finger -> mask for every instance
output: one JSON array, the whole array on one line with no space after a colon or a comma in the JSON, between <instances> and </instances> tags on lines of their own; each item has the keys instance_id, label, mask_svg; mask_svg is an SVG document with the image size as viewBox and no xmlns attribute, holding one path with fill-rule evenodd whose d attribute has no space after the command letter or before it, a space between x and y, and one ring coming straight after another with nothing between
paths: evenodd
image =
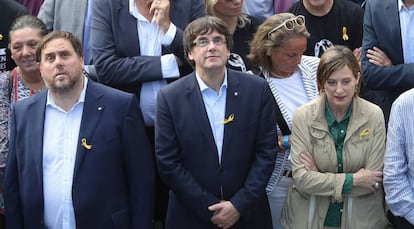
<instances>
[{"instance_id":1,"label":"finger","mask_svg":"<svg viewBox=\"0 0 414 229\"><path fill-rule=\"evenodd\" d=\"M218 203L216 204L210 205L208 208L208 210L213 211L220 210L221 208L221 207L220 203Z\"/></svg>"}]
</instances>

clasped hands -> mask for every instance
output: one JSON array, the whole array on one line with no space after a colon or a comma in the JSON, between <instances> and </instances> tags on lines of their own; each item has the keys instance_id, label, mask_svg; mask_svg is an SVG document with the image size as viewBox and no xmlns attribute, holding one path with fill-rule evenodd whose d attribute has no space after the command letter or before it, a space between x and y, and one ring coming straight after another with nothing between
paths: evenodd
<instances>
[{"instance_id":1,"label":"clasped hands","mask_svg":"<svg viewBox=\"0 0 414 229\"><path fill-rule=\"evenodd\" d=\"M378 190L383 180L383 175L382 171L377 171L369 170L362 168L355 173L353 173L353 186L369 189L370 191L374 192ZM313 157L309 152L305 152L300 154L300 161L304 166L304 168L308 171L313 171L318 172L320 171L313 159Z\"/></svg>"},{"instance_id":2,"label":"clasped hands","mask_svg":"<svg viewBox=\"0 0 414 229\"><path fill-rule=\"evenodd\" d=\"M210 206L207 209L213 212L213 215L211 219L211 222L220 228L227 229L231 227L239 220L240 216L239 212L238 211L233 205L230 201L227 201L223 200L218 203Z\"/></svg>"}]
</instances>

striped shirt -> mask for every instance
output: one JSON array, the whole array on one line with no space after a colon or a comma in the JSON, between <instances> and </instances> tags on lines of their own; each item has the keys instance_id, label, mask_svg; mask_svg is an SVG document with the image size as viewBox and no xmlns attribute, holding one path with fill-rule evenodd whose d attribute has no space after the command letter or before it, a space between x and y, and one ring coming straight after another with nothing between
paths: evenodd
<instances>
[{"instance_id":1,"label":"striped shirt","mask_svg":"<svg viewBox=\"0 0 414 229\"><path fill-rule=\"evenodd\" d=\"M386 195L386 201L390 210L391 210L394 215L403 217L414 225L414 122L413 118L414 102L414 88L400 95L400 96L393 104L391 110L388 128L387 136L386 151L384 161L384 178L383 182Z\"/></svg>"}]
</instances>

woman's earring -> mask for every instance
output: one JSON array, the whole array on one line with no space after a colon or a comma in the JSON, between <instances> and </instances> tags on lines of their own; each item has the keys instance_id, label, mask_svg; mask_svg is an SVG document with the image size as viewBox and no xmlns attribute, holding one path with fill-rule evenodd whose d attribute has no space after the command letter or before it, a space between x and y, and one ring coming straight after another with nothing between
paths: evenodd
<instances>
[{"instance_id":1,"label":"woman's earring","mask_svg":"<svg viewBox=\"0 0 414 229\"><path fill-rule=\"evenodd\" d=\"M358 89L359 90L357 85L355 88L355 93L358 93Z\"/></svg>"}]
</instances>

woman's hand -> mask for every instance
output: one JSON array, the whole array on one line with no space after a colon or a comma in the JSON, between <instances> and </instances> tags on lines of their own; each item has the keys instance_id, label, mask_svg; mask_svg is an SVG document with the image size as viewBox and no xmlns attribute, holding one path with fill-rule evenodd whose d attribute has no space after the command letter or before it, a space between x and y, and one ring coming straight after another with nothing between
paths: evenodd
<instances>
[{"instance_id":1,"label":"woman's hand","mask_svg":"<svg viewBox=\"0 0 414 229\"><path fill-rule=\"evenodd\" d=\"M309 152L305 152L300 154L300 160L304 166L307 171L312 171L319 172L319 168L316 165L311 154Z\"/></svg>"},{"instance_id":2,"label":"woman's hand","mask_svg":"<svg viewBox=\"0 0 414 229\"><path fill-rule=\"evenodd\" d=\"M365 188L370 190L373 192L377 191L381 185L383 178L383 173L380 171L375 171L367 170L362 168L357 172L353 174L353 185L359 187ZM375 184L378 182L378 185Z\"/></svg>"}]
</instances>

